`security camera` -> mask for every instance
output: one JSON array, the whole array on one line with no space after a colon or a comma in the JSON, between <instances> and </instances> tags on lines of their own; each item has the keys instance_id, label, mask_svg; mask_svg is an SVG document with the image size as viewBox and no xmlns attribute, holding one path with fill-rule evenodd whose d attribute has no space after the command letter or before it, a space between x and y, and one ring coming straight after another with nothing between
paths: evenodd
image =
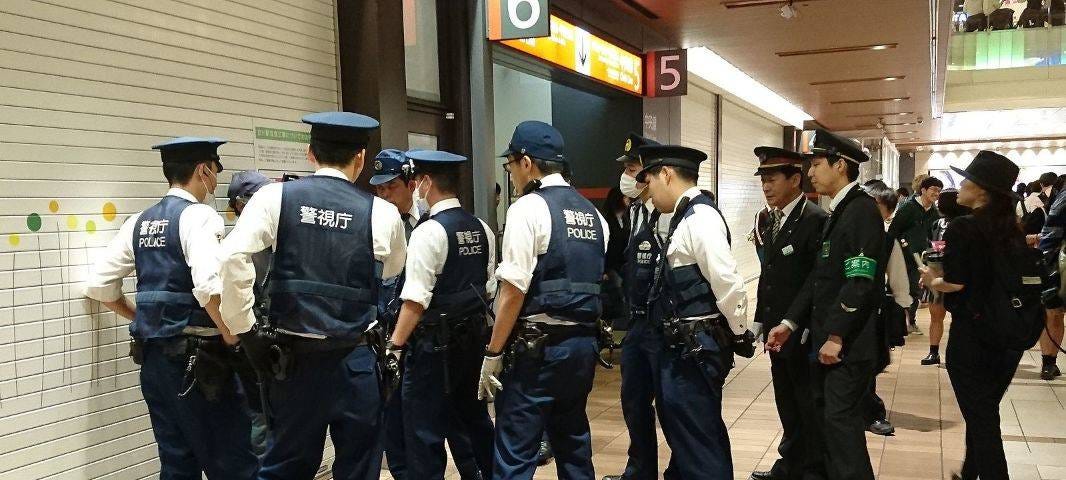
<instances>
[{"instance_id":1,"label":"security camera","mask_svg":"<svg viewBox=\"0 0 1066 480\"><path fill-rule=\"evenodd\" d=\"M799 16L799 13L793 5L791 1L789 3L781 7L779 10L781 17L788 19L793 19Z\"/></svg>"}]
</instances>

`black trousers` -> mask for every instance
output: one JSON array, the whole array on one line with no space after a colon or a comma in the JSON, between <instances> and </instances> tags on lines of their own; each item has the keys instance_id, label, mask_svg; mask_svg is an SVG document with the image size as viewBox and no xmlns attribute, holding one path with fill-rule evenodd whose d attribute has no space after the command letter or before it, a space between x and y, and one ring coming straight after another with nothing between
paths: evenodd
<instances>
[{"instance_id":1,"label":"black trousers","mask_svg":"<svg viewBox=\"0 0 1066 480\"><path fill-rule=\"evenodd\" d=\"M963 479L999 480L1009 478L1000 427L1000 403L1008 388L1020 362L1022 352L994 349L983 345L972 331L974 320L970 318L957 318L954 314L946 354L947 369L966 427L966 452L961 475Z\"/></svg>"},{"instance_id":2,"label":"black trousers","mask_svg":"<svg viewBox=\"0 0 1066 480\"><path fill-rule=\"evenodd\" d=\"M813 417L821 435L823 456L826 469L826 477L831 480L873 480L874 476L865 438L866 425L864 421L862 411L872 379L875 374L875 360L861 361L846 360L834 366L825 366L819 363L814 363L811 370L812 390L815 412Z\"/></svg>"},{"instance_id":3,"label":"black trousers","mask_svg":"<svg viewBox=\"0 0 1066 480\"><path fill-rule=\"evenodd\" d=\"M876 391L876 375L871 381L863 403L863 416L865 424L868 426L879 420L887 420L887 411L883 400L878 395Z\"/></svg>"},{"instance_id":4,"label":"black trousers","mask_svg":"<svg viewBox=\"0 0 1066 480\"><path fill-rule=\"evenodd\" d=\"M810 438L814 433L813 416L814 410L810 388L810 361L805 346L797 343L780 353L770 353L772 379L774 387L776 407L782 424L783 434L778 450L780 457L774 464L770 472L774 479L802 479L806 471L825 469L819 466L821 456L813 451L818 442L812 442Z\"/></svg>"}]
</instances>

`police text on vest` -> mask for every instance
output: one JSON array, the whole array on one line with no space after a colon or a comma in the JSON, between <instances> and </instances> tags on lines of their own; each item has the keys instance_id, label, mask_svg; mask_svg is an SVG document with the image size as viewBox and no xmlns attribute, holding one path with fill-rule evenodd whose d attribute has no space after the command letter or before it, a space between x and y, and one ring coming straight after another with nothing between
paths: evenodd
<instances>
[{"instance_id":1,"label":"police text on vest","mask_svg":"<svg viewBox=\"0 0 1066 480\"><path fill-rule=\"evenodd\" d=\"M595 241L599 237L595 227L596 216L591 213L564 209L563 212L565 222L567 226L566 232L568 237L581 240L588 240Z\"/></svg>"}]
</instances>

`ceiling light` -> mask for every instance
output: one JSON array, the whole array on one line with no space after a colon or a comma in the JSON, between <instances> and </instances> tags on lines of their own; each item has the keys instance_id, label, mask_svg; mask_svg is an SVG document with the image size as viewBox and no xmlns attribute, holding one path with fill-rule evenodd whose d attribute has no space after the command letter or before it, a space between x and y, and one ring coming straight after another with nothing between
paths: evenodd
<instances>
[{"instance_id":1,"label":"ceiling light","mask_svg":"<svg viewBox=\"0 0 1066 480\"><path fill-rule=\"evenodd\" d=\"M722 89L726 94L734 96L765 112L772 117L780 120L782 125L789 125L802 129L805 121L814 120L811 116L798 107L754 79L706 47L695 47L688 50L688 71Z\"/></svg>"},{"instance_id":2,"label":"ceiling light","mask_svg":"<svg viewBox=\"0 0 1066 480\"><path fill-rule=\"evenodd\" d=\"M787 20L793 19L799 16L799 13L790 1L789 3L781 7L779 11L780 15Z\"/></svg>"},{"instance_id":3,"label":"ceiling light","mask_svg":"<svg viewBox=\"0 0 1066 480\"><path fill-rule=\"evenodd\" d=\"M794 51L776 52L776 55L783 57L824 54L863 51L880 50L893 49L898 47L898 43L888 43L886 44L878 44L828 48Z\"/></svg>"},{"instance_id":4,"label":"ceiling light","mask_svg":"<svg viewBox=\"0 0 1066 480\"><path fill-rule=\"evenodd\" d=\"M865 78L849 79L812 82L809 84L813 86L823 85L857 83L865 82L886 81L895 81L905 79L906 75L901 75L897 76L875 77Z\"/></svg>"},{"instance_id":5,"label":"ceiling light","mask_svg":"<svg viewBox=\"0 0 1066 480\"><path fill-rule=\"evenodd\" d=\"M837 101L833 101L829 103L835 105L840 104L852 104L863 103L886 102L901 102L905 100L909 100L911 97L896 97L894 98L883 98L861 99L851 100Z\"/></svg>"}]
</instances>

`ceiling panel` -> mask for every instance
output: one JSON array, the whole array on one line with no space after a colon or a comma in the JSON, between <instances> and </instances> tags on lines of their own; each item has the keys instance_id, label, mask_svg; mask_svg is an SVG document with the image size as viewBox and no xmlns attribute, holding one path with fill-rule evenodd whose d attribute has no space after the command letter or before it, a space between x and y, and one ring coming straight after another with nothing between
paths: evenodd
<instances>
[{"instance_id":1,"label":"ceiling panel","mask_svg":"<svg viewBox=\"0 0 1066 480\"><path fill-rule=\"evenodd\" d=\"M785 20L779 12L780 5L726 8L721 0L636 0L660 17L654 20L637 13L620 0L611 0L658 33L684 47L706 46L751 76L802 108L827 128L844 131L875 123L878 115L911 111L914 115L894 116L884 122L916 121L921 116L924 122L918 129L920 138L932 138L935 122L931 122L929 22L929 2L925 0L815 0L794 2L799 17ZM892 44L895 48L783 56L777 53ZM892 82L883 80L817 84L823 82L905 76ZM857 103L837 103L833 102L895 98L910 97L903 101L873 101ZM940 0L944 18L951 0Z\"/></svg>"}]
</instances>

